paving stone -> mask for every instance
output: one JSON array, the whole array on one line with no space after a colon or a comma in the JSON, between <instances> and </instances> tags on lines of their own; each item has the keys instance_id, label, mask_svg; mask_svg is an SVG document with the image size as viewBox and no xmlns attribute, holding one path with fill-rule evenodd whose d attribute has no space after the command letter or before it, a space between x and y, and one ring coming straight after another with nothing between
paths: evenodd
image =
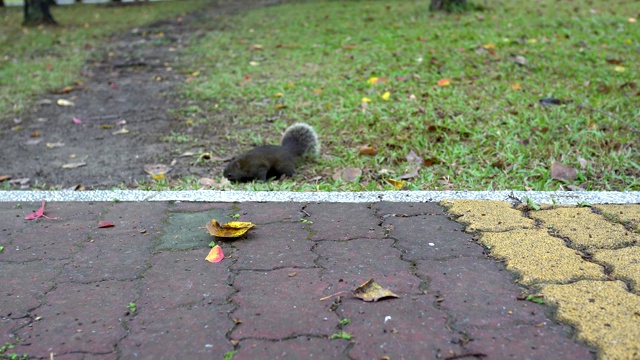
<instances>
[{"instance_id":1,"label":"paving stone","mask_svg":"<svg viewBox=\"0 0 640 360\"><path fill-rule=\"evenodd\" d=\"M546 301L557 306L557 316L560 321L573 324L578 332L578 338L600 349L599 358L604 359L640 359L640 316L638 312L640 308L640 297L628 292L626 285L620 281L597 281L583 280L575 283L563 285L547 285L541 291Z\"/></svg>"},{"instance_id":2,"label":"paving stone","mask_svg":"<svg viewBox=\"0 0 640 360\"><path fill-rule=\"evenodd\" d=\"M172 213L187 212L196 213L209 211L226 213L228 215L237 210L238 204L219 203L197 202L187 202L181 201L170 204L168 208Z\"/></svg>"},{"instance_id":3,"label":"paving stone","mask_svg":"<svg viewBox=\"0 0 640 360\"><path fill-rule=\"evenodd\" d=\"M618 248L636 243L640 243L640 234L635 234L627 230L621 225L607 221L602 215L595 214L590 208L558 208L550 210L540 211L531 213L531 217L543 221L546 226L551 228L561 236L568 237L574 248L583 249L607 249Z\"/></svg>"},{"instance_id":4,"label":"paving stone","mask_svg":"<svg viewBox=\"0 0 640 360\"><path fill-rule=\"evenodd\" d=\"M39 306L45 293L49 290L55 287L55 279L61 271L65 261L47 260L42 260L23 263L12 263L0 262L0 317L7 318L18 318L26 316L30 310ZM23 274L29 274L26 280Z\"/></svg>"},{"instance_id":5,"label":"paving stone","mask_svg":"<svg viewBox=\"0 0 640 360\"><path fill-rule=\"evenodd\" d=\"M380 238L384 237L384 231L380 225L381 220L375 216L374 210L370 209L366 204L347 204L324 203L320 204L311 204L306 207L305 211L311 215L307 219L314 223L310 227L313 233L311 240L345 240L357 238Z\"/></svg>"},{"instance_id":6,"label":"paving stone","mask_svg":"<svg viewBox=\"0 0 640 360\"><path fill-rule=\"evenodd\" d=\"M612 274L617 278L621 278L629 280L631 284L631 288L636 294L640 295L640 246L631 246L631 247L614 250L595 250L593 253L593 259L598 262L604 264L613 269Z\"/></svg>"},{"instance_id":7,"label":"paving stone","mask_svg":"<svg viewBox=\"0 0 640 360\"><path fill-rule=\"evenodd\" d=\"M122 319L128 311L128 304L137 297L133 282L106 281L95 284L60 284L53 290L46 295L42 306L32 311L32 315L41 317L40 321L34 322L31 326L20 329L16 335L25 340L16 346L16 352L27 353L31 356L49 358L51 352L56 356L74 352L83 352L95 354L108 354L116 351L116 346L119 340L125 337L126 332L121 323Z\"/></svg>"},{"instance_id":8,"label":"paving stone","mask_svg":"<svg viewBox=\"0 0 640 360\"><path fill-rule=\"evenodd\" d=\"M12 319L14 318L5 317L4 315L0 317L0 346L1 346L7 343L14 344L18 342L14 334L18 329L22 327L27 325L31 320L27 318Z\"/></svg>"},{"instance_id":9,"label":"paving stone","mask_svg":"<svg viewBox=\"0 0 640 360\"><path fill-rule=\"evenodd\" d=\"M347 241L323 241L318 243L315 251L320 257L317 264L326 269L322 275L322 281L333 285L326 291L332 293L352 290L373 278L377 283L395 293L418 293L421 280L412 274L411 264L400 259L401 252L393 247L394 239L355 239Z\"/></svg>"},{"instance_id":10,"label":"paving stone","mask_svg":"<svg viewBox=\"0 0 640 360\"><path fill-rule=\"evenodd\" d=\"M566 283L580 279L596 279L603 280L607 278L601 266L583 260L579 252L566 247L563 240L549 235L546 230L515 230L504 233L486 233L482 235L480 241L491 249L491 256L506 261L507 269L518 272L521 276L521 283L527 285L539 283Z\"/></svg>"},{"instance_id":11,"label":"paving stone","mask_svg":"<svg viewBox=\"0 0 640 360\"><path fill-rule=\"evenodd\" d=\"M28 221L23 218L30 213L32 208L37 209L39 205L35 205L35 203L22 203L8 202L6 203L0 202L0 212L2 215L3 220L0 224L0 245L5 246L6 247L16 234L19 234L34 223L33 221Z\"/></svg>"},{"instance_id":12,"label":"paving stone","mask_svg":"<svg viewBox=\"0 0 640 360\"><path fill-rule=\"evenodd\" d=\"M269 341L253 339L248 339L241 341L240 349L233 356L233 360L274 359L347 359L345 352L348 345L348 341L342 340L330 340L326 338L318 338L306 336L302 336L291 339L287 339L274 341Z\"/></svg>"},{"instance_id":13,"label":"paving stone","mask_svg":"<svg viewBox=\"0 0 640 360\"><path fill-rule=\"evenodd\" d=\"M121 359L133 359L137 358L150 359L222 359L225 353L233 350L233 345L226 339L225 334L233 328L234 324L227 314L233 307L229 305L220 306L212 305L198 305L191 307L185 307L170 309L153 309L141 308L140 313L132 318L129 322L129 335L121 341L118 347Z\"/></svg>"},{"instance_id":14,"label":"paving stone","mask_svg":"<svg viewBox=\"0 0 640 360\"><path fill-rule=\"evenodd\" d=\"M327 295L324 291L329 285L320 280L320 269L303 269L287 268L270 271L241 271L234 281L234 287L239 291L231 297L238 307L232 316L242 322L231 335L233 339L241 339L251 337L266 339L283 339L294 336L305 335L330 335L335 327L334 316L329 310L330 302L318 300ZM295 272L295 277L290 275Z\"/></svg>"},{"instance_id":15,"label":"paving stone","mask_svg":"<svg viewBox=\"0 0 640 360\"><path fill-rule=\"evenodd\" d=\"M236 261L231 268L235 270L243 269L266 270L287 267L315 267L314 261L318 257L310 250L314 246L314 242L307 240L309 233L298 224L271 223L273 224L259 225L252 229L250 235L243 239L231 242L237 251L233 254Z\"/></svg>"},{"instance_id":16,"label":"paving stone","mask_svg":"<svg viewBox=\"0 0 640 360\"><path fill-rule=\"evenodd\" d=\"M300 219L305 217L306 215L301 211L305 204L297 203L270 203L270 206L266 207L264 203L241 203L236 205L239 209L238 213L241 214L240 221L249 221L255 224L266 224L276 222L300 222Z\"/></svg>"},{"instance_id":17,"label":"paving stone","mask_svg":"<svg viewBox=\"0 0 640 360\"><path fill-rule=\"evenodd\" d=\"M206 248L181 252L168 251L157 254L151 258L149 270L145 272L140 287L141 294L136 303L140 309L169 309L181 306L198 304L203 305L222 305L227 303L226 299L234 290L228 283L229 271L225 264L226 258L222 263L213 264L204 260L207 254Z\"/></svg>"},{"instance_id":18,"label":"paving stone","mask_svg":"<svg viewBox=\"0 0 640 360\"><path fill-rule=\"evenodd\" d=\"M167 220L168 224L164 228L164 233L160 238L160 243L157 247L157 250L180 250L200 248L207 248L209 243L214 239L204 228L212 219L216 219L221 223L225 223L232 220L228 216L228 211L215 207L210 210L202 212L172 212Z\"/></svg>"},{"instance_id":19,"label":"paving stone","mask_svg":"<svg viewBox=\"0 0 640 360\"><path fill-rule=\"evenodd\" d=\"M459 216L456 220L462 223L467 224L466 231L470 232L481 231L499 232L517 229L526 229L535 227L534 221L523 216L522 212L513 208L509 202L500 201L468 200L449 200L441 203L450 213Z\"/></svg>"},{"instance_id":20,"label":"paving stone","mask_svg":"<svg viewBox=\"0 0 640 360\"><path fill-rule=\"evenodd\" d=\"M640 204L601 204L592 206L602 212L605 217L611 221L615 221L619 222L628 223L637 231L640 230Z\"/></svg>"},{"instance_id":21,"label":"paving stone","mask_svg":"<svg viewBox=\"0 0 640 360\"><path fill-rule=\"evenodd\" d=\"M341 318L348 318L351 322L342 329L353 336L354 345L349 352L350 358L361 359L380 359L387 355L390 359L435 359L463 353L463 349L452 341L457 335L447 328L447 314L433 307L433 299L426 295L408 295L395 299L382 300L377 302L364 302L355 298L344 298L337 311Z\"/></svg>"},{"instance_id":22,"label":"paving stone","mask_svg":"<svg viewBox=\"0 0 640 360\"><path fill-rule=\"evenodd\" d=\"M412 217L393 217L385 219L383 225L388 231L390 237L398 240L396 247L403 250L403 259L413 261L423 259L440 259L464 256L477 256L482 253L482 248L472 240L471 235L464 233L462 226L444 216L423 215Z\"/></svg>"},{"instance_id":23,"label":"paving stone","mask_svg":"<svg viewBox=\"0 0 640 360\"><path fill-rule=\"evenodd\" d=\"M406 203L384 202L374 203L373 207L377 215L383 218L392 217L410 217L418 215L444 215L444 211L442 207L435 203Z\"/></svg>"}]
</instances>

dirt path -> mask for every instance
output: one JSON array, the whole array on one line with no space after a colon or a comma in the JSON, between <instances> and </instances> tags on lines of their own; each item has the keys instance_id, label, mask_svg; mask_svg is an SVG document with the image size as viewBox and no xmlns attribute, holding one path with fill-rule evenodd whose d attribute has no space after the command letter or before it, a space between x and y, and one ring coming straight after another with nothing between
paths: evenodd
<instances>
[{"instance_id":1,"label":"dirt path","mask_svg":"<svg viewBox=\"0 0 640 360\"><path fill-rule=\"evenodd\" d=\"M174 161L170 175L174 178L192 175L199 177L212 175L207 165L194 165L194 158L185 158L173 153L163 138L170 136L173 130L184 129L184 120L174 111L184 106L189 99L179 99L176 90L188 75L178 71L183 51L196 32L202 30L208 20L224 14L232 14L253 7L276 3L273 1L220 1L206 9L187 16L181 21L175 18L159 22L143 28L134 29L113 35L110 41L96 50L96 60L89 62L82 71L87 80L68 94L43 94L32 111L22 114L19 119L0 119L0 175L9 175L13 181L22 179L22 184L14 182L14 188L74 188L81 186L87 189L102 189L116 186L137 187L139 182L150 179L144 171L144 165L160 163L168 165ZM72 101L75 106L60 106L56 103L61 99ZM209 142L215 142L216 137L212 133ZM200 142L199 147L210 145Z\"/></svg>"}]
</instances>

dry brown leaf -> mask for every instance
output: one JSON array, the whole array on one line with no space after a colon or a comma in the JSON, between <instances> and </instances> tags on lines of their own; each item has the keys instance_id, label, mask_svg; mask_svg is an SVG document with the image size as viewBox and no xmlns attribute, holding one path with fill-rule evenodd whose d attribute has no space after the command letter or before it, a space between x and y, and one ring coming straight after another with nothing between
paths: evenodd
<instances>
[{"instance_id":1,"label":"dry brown leaf","mask_svg":"<svg viewBox=\"0 0 640 360\"><path fill-rule=\"evenodd\" d=\"M223 224L218 223L216 219L212 219L208 224L207 222L206 228L210 235L223 238L237 238L242 236L250 229L255 226L250 222L230 222Z\"/></svg>"},{"instance_id":2,"label":"dry brown leaf","mask_svg":"<svg viewBox=\"0 0 640 360\"><path fill-rule=\"evenodd\" d=\"M366 145L359 147L359 154L362 155L366 155L375 156L378 152L378 150L372 147Z\"/></svg>"},{"instance_id":3,"label":"dry brown leaf","mask_svg":"<svg viewBox=\"0 0 640 360\"><path fill-rule=\"evenodd\" d=\"M407 162L413 162L418 164L422 164L423 163L423 159L416 154L412 149L409 154L408 154L406 158Z\"/></svg>"},{"instance_id":4,"label":"dry brown leaf","mask_svg":"<svg viewBox=\"0 0 640 360\"><path fill-rule=\"evenodd\" d=\"M408 173L402 175L398 177L398 179L403 180L411 179L419 176L418 169L415 169L415 170Z\"/></svg>"},{"instance_id":5,"label":"dry brown leaf","mask_svg":"<svg viewBox=\"0 0 640 360\"><path fill-rule=\"evenodd\" d=\"M551 167L551 179L570 181L572 181L577 177L577 173L575 168L568 166L562 164L554 161Z\"/></svg>"},{"instance_id":6,"label":"dry brown leaf","mask_svg":"<svg viewBox=\"0 0 640 360\"><path fill-rule=\"evenodd\" d=\"M353 291L353 295L365 301L371 302L372 301L377 301L383 298L392 297L399 298L396 294L387 289L382 287L373 280L375 279L370 279L370 280L361 285Z\"/></svg>"},{"instance_id":7,"label":"dry brown leaf","mask_svg":"<svg viewBox=\"0 0 640 360\"><path fill-rule=\"evenodd\" d=\"M0 175L0 182L11 179L11 176L7 175Z\"/></svg>"},{"instance_id":8,"label":"dry brown leaf","mask_svg":"<svg viewBox=\"0 0 640 360\"><path fill-rule=\"evenodd\" d=\"M332 177L333 180L342 180L340 179L347 181L356 181L362 174L362 170L361 170L357 168L345 168L335 173Z\"/></svg>"}]
</instances>

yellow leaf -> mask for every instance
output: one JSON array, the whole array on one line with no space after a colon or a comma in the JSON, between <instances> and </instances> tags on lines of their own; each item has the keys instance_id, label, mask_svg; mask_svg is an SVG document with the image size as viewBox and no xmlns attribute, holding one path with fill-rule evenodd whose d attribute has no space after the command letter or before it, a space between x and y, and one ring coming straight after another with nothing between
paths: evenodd
<instances>
[{"instance_id":1,"label":"yellow leaf","mask_svg":"<svg viewBox=\"0 0 640 360\"><path fill-rule=\"evenodd\" d=\"M631 39L627 39L623 42L626 44L631 44L632 42L632 40Z\"/></svg>"},{"instance_id":2,"label":"yellow leaf","mask_svg":"<svg viewBox=\"0 0 640 360\"><path fill-rule=\"evenodd\" d=\"M450 79L448 78L442 78L444 79L440 79L437 83L437 85L442 87L451 85L450 84Z\"/></svg>"},{"instance_id":3,"label":"yellow leaf","mask_svg":"<svg viewBox=\"0 0 640 360\"><path fill-rule=\"evenodd\" d=\"M58 99L56 102L58 106L65 106L63 107L75 106L75 104L71 101L64 99Z\"/></svg>"},{"instance_id":4,"label":"yellow leaf","mask_svg":"<svg viewBox=\"0 0 640 360\"><path fill-rule=\"evenodd\" d=\"M514 83L509 87L513 90L521 90L522 88L520 84L518 83L520 82L516 82Z\"/></svg>"},{"instance_id":5,"label":"yellow leaf","mask_svg":"<svg viewBox=\"0 0 640 360\"><path fill-rule=\"evenodd\" d=\"M621 66L617 66L613 69L617 72L624 72L626 70L625 67Z\"/></svg>"},{"instance_id":6,"label":"yellow leaf","mask_svg":"<svg viewBox=\"0 0 640 360\"><path fill-rule=\"evenodd\" d=\"M275 94L274 93L274 97L282 97L284 96L283 93L279 92Z\"/></svg>"},{"instance_id":7,"label":"yellow leaf","mask_svg":"<svg viewBox=\"0 0 640 360\"><path fill-rule=\"evenodd\" d=\"M318 88L319 89L314 89L313 92L314 94L318 95L322 93L323 91L322 89Z\"/></svg>"},{"instance_id":8,"label":"yellow leaf","mask_svg":"<svg viewBox=\"0 0 640 360\"><path fill-rule=\"evenodd\" d=\"M363 97L362 100L363 103L370 103L371 101L371 99L366 97Z\"/></svg>"},{"instance_id":9,"label":"yellow leaf","mask_svg":"<svg viewBox=\"0 0 640 360\"><path fill-rule=\"evenodd\" d=\"M397 190L401 190L403 187L405 183L405 181L403 180L387 179L387 182L394 186Z\"/></svg>"},{"instance_id":10,"label":"yellow leaf","mask_svg":"<svg viewBox=\"0 0 640 360\"><path fill-rule=\"evenodd\" d=\"M206 229L208 230L209 234L217 237L228 238L237 238L243 236L248 230L255 225L250 222L230 222L223 224L218 223L216 219L212 219L209 223L206 224Z\"/></svg>"},{"instance_id":11,"label":"yellow leaf","mask_svg":"<svg viewBox=\"0 0 640 360\"><path fill-rule=\"evenodd\" d=\"M390 96L390 92L386 91L388 92L385 92L382 96L381 94L382 99L386 101L389 100Z\"/></svg>"},{"instance_id":12,"label":"yellow leaf","mask_svg":"<svg viewBox=\"0 0 640 360\"><path fill-rule=\"evenodd\" d=\"M205 260L214 263L220 262L224 257L224 255L222 249L219 245L215 245L210 251Z\"/></svg>"},{"instance_id":13,"label":"yellow leaf","mask_svg":"<svg viewBox=\"0 0 640 360\"><path fill-rule=\"evenodd\" d=\"M153 180L158 181L163 180L165 178L165 174L163 173L159 173L161 174L149 174L152 176Z\"/></svg>"},{"instance_id":14,"label":"yellow leaf","mask_svg":"<svg viewBox=\"0 0 640 360\"><path fill-rule=\"evenodd\" d=\"M631 23L636 23L637 21L637 19L632 17L630 17L629 19L628 17L628 22Z\"/></svg>"},{"instance_id":15,"label":"yellow leaf","mask_svg":"<svg viewBox=\"0 0 640 360\"><path fill-rule=\"evenodd\" d=\"M353 291L353 295L365 301L371 302L372 301L376 301L382 298L389 297L393 297L397 298L398 296L389 290L382 287L373 280L375 279L371 279L360 286Z\"/></svg>"},{"instance_id":16,"label":"yellow leaf","mask_svg":"<svg viewBox=\"0 0 640 360\"><path fill-rule=\"evenodd\" d=\"M260 64L261 63L254 61L252 61L248 63L252 66L259 66Z\"/></svg>"},{"instance_id":17,"label":"yellow leaf","mask_svg":"<svg viewBox=\"0 0 640 360\"><path fill-rule=\"evenodd\" d=\"M288 82L286 86L289 88L294 88L295 86L296 85L292 82Z\"/></svg>"},{"instance_id":18,"label":"yellow leaf","mask_svg":"<svg viewBox=\"0 0 640 360\"><path fill-rule=\"evenodd\" d=\"M378 82L379 78L377 77L371 77L367 82L372 85L376 85Z\"/></svg>"},{"instance_id":19,"label":"yellow leaf","mask_svg":"<svg viewBox=\"0 0 640 360\"><path fill-rule=\"evenodd\" d=\"M528 39L527 42L532 44L537 43L537 39L533 38L532 39Z\"/></svg>"},{"instance_id":20,"label":"yellow leaf","mask_svg":"<svg viewBox=\"0 0 640 360\"><path fill-rule=\"evenodd\" d=\"M490 43L483 45L483 48L488 50L491 49L495 49L495 44L493 43Z\"/></svg>"}]
</instances>

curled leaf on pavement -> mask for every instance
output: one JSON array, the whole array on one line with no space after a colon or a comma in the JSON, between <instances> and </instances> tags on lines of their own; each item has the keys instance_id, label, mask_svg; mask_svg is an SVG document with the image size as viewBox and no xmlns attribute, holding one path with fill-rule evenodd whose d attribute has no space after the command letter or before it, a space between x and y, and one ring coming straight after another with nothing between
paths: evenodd
<instances>
[{"instance_id":1,"label":"curled leaf on pavement","mask_svg":"<svg viewBox=\"0 0 640 360\"><path fill-rule=\"evenodd\" d=\"M393 297L397 298L398 296L389 290L381 286L374 281L374 279L369 280L357 288L353 291L353 295L365 301L377 301L382 298Z\"/></svg>"},{"instance_id":2,"label":"curled leaf on pavement","mask_svg":"<svg viewBox=\"0 0 640 360\"><path fill-rule=\"evenodd\" d=\"M116 225L111 222L107 221L100 221L98 225L98 228L104 228L113 227Z\"/></svg>"},{"instance_id":3,"label":"curled leaf on pavement","mask_svg":"<svg viewBox=\"0 0 640 360\"><path fill-rule=\"evenodd\" d=\"M169 172L172 169L168 166L163 164L148 164L144 165L144 171L150 175L151 175L154 180L157 181L163 180L165 178L165 174Z\"/></svg>"},{"instance_id":4,"label":"curled leaf on pavement","mask_svg":"<svg viewBox=\"0 0 640 360\"><path fill-rule=\"evenodd\" d=\"M398 295L385 288L382 287L374 281L374 279L369 280L352 291L351 292L354 296L358 298L368 302L377 301L383 298L392 297L398 298ZM350 292L348 291L342 291L326 296L320 299L321 301Z\"/></svg>"},{"instance_id":5,"label":"curled leaf on pavement","mask_svg":"<svg viewBox=\"0 0 640 360\"><path fill-rule=\"evenodd\" d=\"M40 208L34 213L29 214L24 218L27 220L33 220L41 217L50 220L55 220L58 218L51 218L45 215L44 216L45 200L43 200Z\"/></svg>"},{"instance_id":6,"label":"curled leaf on pavement","mask_svg":"<svg viewBox=\"0 0 640 360\"><path fill-rule=\"evenodd\" d=\"M214 245L211 249L205 260L210 262L213 263L217 263L223 260L224 256L224 254L222 248L218 245Z\"/></svg>"},{"instance_id":7,"label":"curled leaf on pavement","mask_svg":"<svg viewBox=\"0 0 640 360\"><path fill-rule=\"evenodd\" d=\"M223 238L237 238L243 236L248 230L255 225L250 222L237 222L237 221L220 224L216 219L212 219L209 223L206 224L206 228L210 235Z\"/></svg>"}]
</instances>

